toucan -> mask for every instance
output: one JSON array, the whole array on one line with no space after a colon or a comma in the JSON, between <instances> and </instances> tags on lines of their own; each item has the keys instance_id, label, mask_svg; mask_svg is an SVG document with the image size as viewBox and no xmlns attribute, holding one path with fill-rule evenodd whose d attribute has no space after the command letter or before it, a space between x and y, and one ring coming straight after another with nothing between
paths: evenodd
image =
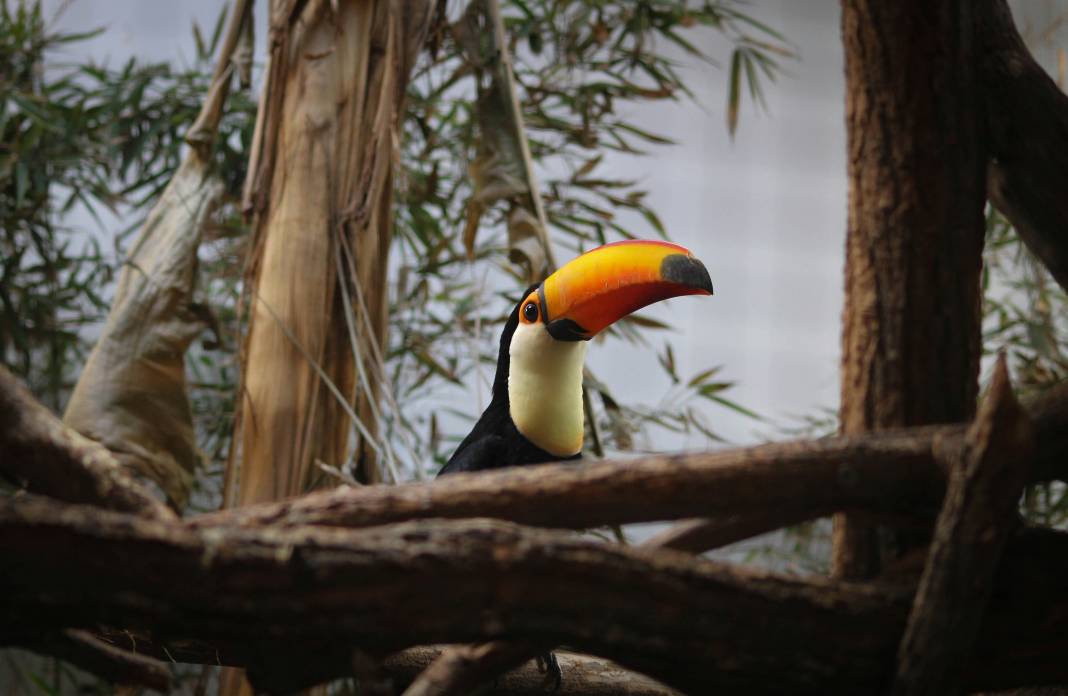
<instances>
[{"instance_id":1,"label":"toucan","mask_svg":"<svg viewBox=\"0 0 1068 696\"><path fill-rule=\"evenodd\" d=\"M684 247L664 241L629 240L602 245L568 262L539 284L529 287L512 311L502 333L491 401L470 433L461 443L438 475L580 458L584 437L582 382L587 342L617 320L654 302L683 295L711 295L713 290L707 268Z\"/></svg>"}]
</instances>

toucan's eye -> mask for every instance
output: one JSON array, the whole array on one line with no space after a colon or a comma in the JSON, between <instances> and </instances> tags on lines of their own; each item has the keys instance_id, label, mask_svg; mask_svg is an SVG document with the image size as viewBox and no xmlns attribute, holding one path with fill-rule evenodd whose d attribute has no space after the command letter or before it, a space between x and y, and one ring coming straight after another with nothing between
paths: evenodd
<instances>
[{"instance_id":1,"label":"toucan's eye","mask_svg":"<svg viewBox=\"0 0 1068 696\"><path fill-rule=\"evenodd\" d=\"M538 320L539 312L537 304L534 302L527 302L524 306L522 312L525 321L532 323Z\"/></svg>"}]
</instances>

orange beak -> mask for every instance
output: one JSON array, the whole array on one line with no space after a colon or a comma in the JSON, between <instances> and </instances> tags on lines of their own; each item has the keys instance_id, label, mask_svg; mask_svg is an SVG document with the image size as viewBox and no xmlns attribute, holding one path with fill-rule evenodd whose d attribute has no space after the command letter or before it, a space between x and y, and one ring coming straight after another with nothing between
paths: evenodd
<instances>
[{"instance_id":1,"label":"orange beak","mask_svg":"<svg viewBox=\"0 0 1068 696\"><path fill-rule=\"evenodd\" d=\"M547 278L537 290L547 331L558 340L588 340L605 328L628 314L655 302L682 295L711 295L713 290L707 268L685 248L668 242L635 240L612 243L594 249L569 262Z\"/></svg>"}]
</instances>

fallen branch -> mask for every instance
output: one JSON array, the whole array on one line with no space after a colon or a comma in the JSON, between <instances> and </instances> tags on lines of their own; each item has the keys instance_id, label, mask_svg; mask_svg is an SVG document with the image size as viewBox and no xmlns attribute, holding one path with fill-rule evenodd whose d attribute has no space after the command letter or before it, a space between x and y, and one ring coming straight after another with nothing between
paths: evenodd
<instances>
[{"instance_id":1,"label":"fallen branch","mask_svg":"<svg viewBox=\"0 0 1068 696\"><path fill-rule=\"evenodd\" d=\"M86 503L112 510L123 511L160 519L174 519L173 513L156 499L121 466L107 449L66 426L46 408L4 367L0 365L0 474L26 490L73 503Z\"/></svg>"},{"instance_id":2,"label":"fallen branch","mask_svg":"<svg viewBox=\"0 0 1068 696\"><path fill-rule=\"evenodd\" d=\"M998 359L988 393L967 435L961 459L951 475L945 502L937 521L927 562L898 653L897 672L892 692L895 696L960 693L964 661L970 653L989 599L994 574L1008 537L1017 522L1016 508L1023 490L1033 435L1031 424L1013 396L1003 353Z\"/></svg>"},{"instance_id":3,"label":"fallen branch","mask_svg":"<svg viewBox=\"0 0 1068 696\"><path fill-rule=\"evenodd\" d=\"M184 636L213 643L286 643L290 646L342 643L379 654L408 646L445 641L482 642L505 638L537 644L566 644L616 661L686 691L706 692L718 688L749 693L876 691L892 658L908 612L910 592L906 588L837 584L824 580L804 580L692 559L680 553L600 545L569 534L488 521L422 521L356 530L317 528L273 529L201 529L25 497L0 501L0 555L15 560L0 578L0 625L69 626L118 625L176 639ZM1068 680L1063 653L1068 636L1068 538L1045 535L1044 565L1013 575L1035 547L1004 561L1011 574L996 593L975 650L985 658L968 666L970 688Z\"/></svg>"}]
</instances>

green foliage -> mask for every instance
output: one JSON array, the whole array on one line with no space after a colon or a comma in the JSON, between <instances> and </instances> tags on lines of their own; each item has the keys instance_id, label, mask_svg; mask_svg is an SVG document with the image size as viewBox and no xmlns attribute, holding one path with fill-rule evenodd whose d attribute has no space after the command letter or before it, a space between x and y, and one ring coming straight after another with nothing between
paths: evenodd
<instances>
[{"instance_id":1,"label":"green foliage","mask_svg":"<svg viewBox=\"0 0 1068 696\"><path fill-rule=\"evenodd\" d=\"M167 64L142 65L132 60L116 71L91 64L68 66L46 63L47 52L95 36L98 32L60 33L47 30L39 3L17 2L13 10L6 0L0 7L0 65L12 67L0 74L0 313L0 358L29 383L34 392L56 410L61 407L91 343L92 327L100 322L108 310L108 290L118 262L118 247L167 183L179 160L183 134L197 113L210 78L208 58L215 45L207 46L190 69L178 70ZM223 125L216 158L235 192L242 180L251 104L239 97ZM98 230L71 229L63 222L79 208L97 220ZM134 224L117 234L104 231L117 217L133 218Z\"/></svg>"},{"instance_id":2,"label":"green foliage","mask_svg":"<svg viewBox=\"0 0 1068 696\"><path fill-rule=\"evenodd\" d=\"M670 134L643 131L628 113L628 106L642 102L670 102L691 96L676 56L711 62L703 44L742 54L761 68L745 74L751 94L759 100L762 79L774 76L776 58L790 54L779 36L743 13L738 2L684 3L664 0L624 3L595 1L515 0L502 3L520 102L554 245L561 260L615 239L669 235L636 180L617 176L601 164L607 150L636 156L673 141ZM470 258L457 231L462 229L472 188L469 166L476 160L477 118L473 105L477 87L446 18L440 19L431 38L433 49L420 64L410 86L402 161L405 170L398 197L395 256L400 265L393 301L390 359L398 399L403 403L441 403L440 411L461 417L464 429L476 409L451 410L456 392L441 391L448 382L489 386L497 356L496 333L523 285L518 270L506 263L505 205L488 212ZM653 426L717 437L692 404L692 397L746 412L726 397L724 383L692 384L678 401L678 388L655 407L620 407L607 388L594 380L587 383L599 397L592 402L608 448L630 449L635 430ZM457 439L440 436L443 424L431 414L417 422L402 415L398 427L421 433L418 460L430 455L440 462L449 455ZM637 315L613 328L611 340L645 341L648 334L669 328ZM740 88L731 87L735 111Z\"/></svg>"}]
</instances>

